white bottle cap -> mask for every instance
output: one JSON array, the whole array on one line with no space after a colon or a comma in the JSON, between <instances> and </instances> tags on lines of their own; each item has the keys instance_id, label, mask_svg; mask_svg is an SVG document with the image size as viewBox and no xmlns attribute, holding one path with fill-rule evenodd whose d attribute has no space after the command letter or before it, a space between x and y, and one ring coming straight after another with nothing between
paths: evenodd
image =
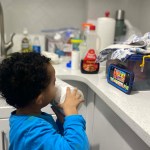
<instances>
[{"instance_id":1,"label":"white bottle cap","mask_svg":"<svg viewBox=\"0 0 150 150\"><path fill-rule=\"evenodd\" d=\"M28 33L28 32L27 28L24 28L23 33L25 35L29 34Z\"/></svg>"},{"instance_id":2,"label":"white bottle cap","mask_svg":"<svg viewBox=\"0 0 150 150\"><path fill-rule=\"evenodd\" d=\"M56 33L54 37L55 40L60 40L61 39L61 35L58 33Z\"/></svg>"}]
</instances>

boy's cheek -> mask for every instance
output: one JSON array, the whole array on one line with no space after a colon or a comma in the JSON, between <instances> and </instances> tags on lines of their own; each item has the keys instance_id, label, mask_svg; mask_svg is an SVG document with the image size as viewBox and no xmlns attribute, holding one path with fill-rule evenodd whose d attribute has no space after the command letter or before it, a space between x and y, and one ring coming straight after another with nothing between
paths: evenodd
<instances>
[{"instance_id":1,"label":"boy's cheek","mask_svg":"<svg viewBox=\"0 0 150 150\"><path fill-rule=\"evenodd\" d=\"M53 98L55 98L57 93L56 86L53 90L53 94L52 92Z\"/></svg>"},{"instance_id":2,"label":"boy's cheek","mask_svg":"<svg viewBox=\"0 0 150 150\"><path fill-rule=\"evenodd\" d=\"M55 87L54 86L54 91L56 97L57 92L57 88Z\"/></svg>"},{"instance_id":3,"label":"boy's cheek","mask_svg":"<svg viewBox=\"0 0 150 150\"><path fill-rule=\"evenodd\" d=\"M50 97L54 98L56 95L57 91L56 87L53 87L50 92L50 94L51 92Z\"/></svg>"}]
</instances>

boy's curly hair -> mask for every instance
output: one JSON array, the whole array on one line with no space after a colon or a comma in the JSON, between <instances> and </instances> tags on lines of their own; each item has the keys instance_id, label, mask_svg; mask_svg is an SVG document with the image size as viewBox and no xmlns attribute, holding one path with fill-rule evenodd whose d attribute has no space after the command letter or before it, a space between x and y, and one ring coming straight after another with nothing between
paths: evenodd
<instances>
[{"instance_id":1,"label":"boy's curly hair","mask_svg":"<svg viewBox=\"0 0 150 150\"><path fill-rule=\"evenodd\" d=\"M50 83L51 77L48 73L47 67L50 62L50 59L49 59L44 56L39 55L41 54L30 52L32 53L15 53L11 55L11 57L4 59L0 64L0 91L1 95L5 98L7 103L12 106L16 108L22 108L28 105L36 99L37 97L48 85Z\"/></svg>"}]
</instances>

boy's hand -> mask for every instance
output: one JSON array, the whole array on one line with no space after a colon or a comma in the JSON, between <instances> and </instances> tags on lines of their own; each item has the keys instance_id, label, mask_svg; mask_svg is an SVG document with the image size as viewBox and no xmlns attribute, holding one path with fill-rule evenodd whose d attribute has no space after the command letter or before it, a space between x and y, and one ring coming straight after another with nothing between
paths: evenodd
<instances>
[{"instance_id":1,"label":"boy's hand","mask_svg":"<svg viewBox=\"0 0 150 150\"><path fill-rule=\"evenodd\" d=\"M73 115L74 114L78 114L78 113L77 109L80 103L84 101L84 100L81 99L81 94L78 93L78 89L76 88L71 92L70 88L68 87L66 91L66 97L64 103L60 104L59 103L59 107L61 107L63 109L65 116Z\"/></svg>"}]
</instances>

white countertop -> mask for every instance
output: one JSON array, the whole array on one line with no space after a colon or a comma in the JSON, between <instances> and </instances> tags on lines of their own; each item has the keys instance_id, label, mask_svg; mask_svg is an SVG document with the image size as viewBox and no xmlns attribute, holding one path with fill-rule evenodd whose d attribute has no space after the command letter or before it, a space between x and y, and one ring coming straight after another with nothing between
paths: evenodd
<instances>
[{"instance_id":1,"label":"white countertop","mask_svg":"<svg viewBox=\"0 0 150 150\"><path fill-rule=\"evenodd\" d=\"M85 83L112 109L127 125L149 146L150 146L150 91L134 91L129 95L125 94L111 85L107 83L105 76L105 68L101 68L99 74L90 75L81 73L80 70L74 70L68 69L65 67L65 63L58 65L53 65L55 69L56 73L56 76L61 79L80 81Z\"/></svg>"}]
</instances>

